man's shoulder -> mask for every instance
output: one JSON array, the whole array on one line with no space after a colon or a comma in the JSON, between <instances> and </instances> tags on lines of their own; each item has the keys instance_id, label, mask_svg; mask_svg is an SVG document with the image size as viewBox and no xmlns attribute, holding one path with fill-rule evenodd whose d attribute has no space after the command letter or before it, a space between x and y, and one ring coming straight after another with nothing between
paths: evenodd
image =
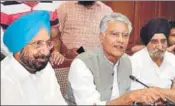
<instances>
[{"instance_id":1,"label":"man's shoulder","mask_svg":"<svg viewBox=\"0 0 175 106\"><path fill-rule=\"evenodd\" d=\"M113 12L111 8L112 7L110 7L104 3L100 1L97 1L98 3L105 11L110 13Z\"/></svg>"},{"instance_id":2,"label":"man's shoulder","mask_svg":"<svg viewBox=\"0 0 175 106\"><path fill-rule=\"evenodd\" d=\"M55 72L51 64L50 63L49 61L48 63L44 69L43 70L44 73L47 73L45 75L49 76L51 74L55 74Z\"/></svg>"},{"instance_id":3,"label":"man's shoulder","mask_svg":"<svg viewBox=\"0 0 175 106\"><path fill-rule=\"evenodd\" d=\"M1 62L1 73L5 73L10 67L10 60L8 56L4 58Z\"/></svg>"},{"instance_id":4,"label":"man's shoulder","mask_svg":"<svg viewBox=\"0 0 175 106\"><path fill-rule=\"evenodd\" d=\"M126 53L125 52L121 58L130 59L132 57Z\"/></svg>"},{"instance_id":5,"label":"man's shoulder","mask_svg":"<svg viewBox=\"0 0 175 106\"><path fill-rule=\"evenodd\" d=\"M127 65L131 65L131 59L130 58L132 57L127 54L125 52L122 57L121 55L120 62L122 62Z\"/></svg>"},{"instance_id":6,"label":"man's shoulder","mask_svg":"<svg viewBox=\"0 0 175 106\"><path fill-rule=\"evenodd\" d=\"M61 3L60 6L71 6L76 4L78 2L76 1L65 1Z\"/></svg>"},{"instance_id":7,"label":"man's shoulder","mask_svg":"<svg viewBox=\"0 0 175 106\"><path fill-rule=\"evenodd\" d=\"M4 82L8 83L6 82L11 83L13 82L11 75L13 74L10 72L12 70L10 65L11 63L9 57L8 56L4 58L1 62L1 82L6 83Z\"/></svg>"},{"instance_id":8,"label":"man's shoulder","mask_svg":"<svg viewBox=\"0 0 175 106\"><path fill-rule=\"evenodd\" d=\"M98 56L99 54L99 50L97 49L89 51L79 54L76 58L81 58L79 59L83 58L82 59L94 58Z\"/></svg>"},{"instance_id":9,"label":"man's shoulder","mask_svg":"<svg viewBox=\"0 0 175 106\"><path fill-rule=\"evenodd\" d=\"M144 48L140 50L135 53L131 56L131 59L135 59L144 55L143 54L145 51L146 53L145 48Z\"/></svg>"},{"instance_id":10,"label":"man's shoulder","mask_svg":"<svg viewBox=\"0 0 175 106\"><path fill-rule=\"evenodd\" d=\"M175 66L175 55L174 54L167 51L166 53L165 51L166 60L171 64L174 66Z\"/></svg>"},{"instance_id":11,"label":"man's shoulder","mask_svg":"<svg viewBox=\"0 0 175 106\"><path fill-rule=\"evenodd\" d=\"M169 57L175 58L175 55L173 53L166 51L166 55Z\"/></svg>"}]
</instances>

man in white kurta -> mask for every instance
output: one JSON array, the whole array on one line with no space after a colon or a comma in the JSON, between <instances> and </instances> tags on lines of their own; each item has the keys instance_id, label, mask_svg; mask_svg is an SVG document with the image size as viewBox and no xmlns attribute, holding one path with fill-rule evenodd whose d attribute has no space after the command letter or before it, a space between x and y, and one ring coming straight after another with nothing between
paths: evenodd
<instances>
[{"instance_id":1,"label":"man in white kurta","mask_svg":"<svg viewBox=\"0 0 175 106\"><path fill-rule=\"evenodd\" d=\"M11 55L7 57L1 62L1 104L4 105L6 104L11 105L56 105L60 104L61 105L66 105L66 104L62 95L60 91L60 87L57 81L55 73L49 62L47 65L41 72L37 72L36 74L30 74L15 58Z\"/></svg>"},{"instance_id":2,"label":"man in white kurta","mask_svg":"<svg viewBox=\"0 0 175 106\"><path fill-rule=\"evenodd\" d=\"M172 81L175 77L175 56L171 53L167 51L165 52L164 57L162 64L161 64L159 68L157 65L151 58L146 47L145 48L137 52L131 57L133 66L133 75L137 77L139 80L143 82L149 86L154 86L164 88L171 88ZM136 82L134 82L134 84L132 88L135 89L145 88L146 87Z\"/></svg>"},{"instance_id":3,"label":"man in white kurta","mask_svg":"<svg viewBox=\"0 0 175 106\"><path fill-rule=\"evenodd\" d=\"M6 46L13 54L9 54L1 63L1 104L4 105L67 105L60 91L60 87L57 81L54 71L49 63L49 59L53 45L50 40L50 34L49 11L36 11L25 15L21 17L12 23L7 29L4 33L3 41ZM15 37L18 36L18 38Z\"/></svg>"},{"instance_id":4,"label":"man in white kurta","mask_svg":"<svg viewBox=\"0 0 175 106\"><path fill-rule=\"evenodd\" d=\"M161 93L167 97L173 99L171 100L175 101L175 86L174 88L175 81L174 83L175 75L175 55L167 51L167 40L170 30L168 20L160 18L156 18L158 19L153 19L143 26L140 34L142 42L147 46L143 49L135 53L131 58L132 63L133 75L142 82L149 86L155 87L154 89L161 92ZM135 83L133 80L132 86L132 90L140 89L146 87L141 84L135 81Z\"/></svg>"},{"instance_id":5,"label":"man in white kurta","mask_svg":"<svg viewBox=\"0 0 175 106\"><path fill-rule=\"evenodd\" d=\"M79 59L75 59L72 63L71 66L68 80L71 82L72 89L73 89L78 92L75 93L75 95L77 104L81 105L86 104L93 104L95 103L99 105L105 105L106 103L106 101L101 101L100 99L101 95L100 94L95 88L96 85L93 83L92 83L94 79L93 80L93 76L91 72L88 68L84 62ZM114 77L114 81L113 85L112 94L110 98L110 100L114 100L115 98L119 97L119 93L117 81L117 72L118 62L115 64L114 64L107 59L108 58L104 56L104 57L110 64L114 66L113 69ZM83 91L87 91L86 92L82 93ZM89 96L90 96L90 98L86 98ZM102 49L101 46L100 49Z\"/></svg>"}]
</instances>

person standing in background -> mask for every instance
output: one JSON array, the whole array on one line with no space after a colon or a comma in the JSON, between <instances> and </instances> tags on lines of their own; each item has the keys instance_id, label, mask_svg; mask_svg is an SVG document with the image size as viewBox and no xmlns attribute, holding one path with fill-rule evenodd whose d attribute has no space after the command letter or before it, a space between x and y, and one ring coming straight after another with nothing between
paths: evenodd
<instances>
[{"instance_id":1,"label":"person standing in background","mask_svg":"<svg viewBox=\"0 0 175 106\"><path fill-rule=\"evenodd\" d=\"M82 46L85 50L85 51L90 50L92 50L92 48L96 47L100 44L99 39L99 33L100 33L99 29L99 25L102 18L104 16L113 12L112 9L100 1L67 1L59 6L58 11L58 12L60 23L61 39L63 44L62 45L62 53L65 57L72 58L73 58L78 55L77 50L79 48Z\"/></svg>"}]
</instances>

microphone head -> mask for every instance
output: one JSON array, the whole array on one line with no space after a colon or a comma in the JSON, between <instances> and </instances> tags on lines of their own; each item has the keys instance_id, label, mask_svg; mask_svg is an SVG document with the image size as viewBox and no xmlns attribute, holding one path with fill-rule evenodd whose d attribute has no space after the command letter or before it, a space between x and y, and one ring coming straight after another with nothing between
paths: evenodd
<instances>
[{"instance_id":1,"label":"microphone head","mask_svg":"<svg viewBox=\"0 0 175 106\"><path fill-rule=\"evenodd\" d=\"M128 77L134 81L137 81L137 78L135 76L131 75Z\"/></svg>"}]
</instances>

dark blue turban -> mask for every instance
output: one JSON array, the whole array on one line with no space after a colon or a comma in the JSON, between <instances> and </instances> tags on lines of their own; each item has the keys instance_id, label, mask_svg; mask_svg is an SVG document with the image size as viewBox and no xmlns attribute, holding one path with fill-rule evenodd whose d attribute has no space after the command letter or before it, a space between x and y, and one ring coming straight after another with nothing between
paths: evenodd
<instances>
[{"instance_id":1,"label":"dark blue turban","mask_svg":"<svg viewBox=\"0 0 175 106\"><path fill-rule=\"evenodd\" d=\"M146 45L147 45L154 35L155 34L159 33L163 33L166 37L167 39L170 31L170 25L168 21L168 20L161 18L155 18L157 19L153 19L149 21L148 22L148 23L144 25L141 29L140 33L140 37L142 41L143 44Z\"/></svg>"},{"instance_id":2,"label":"dark blue turban","mask_svg":"<svg viewBox=\"0 0 175 106\"><path fill-rule=\"evenodd\" d=\"M8 27L4 33L4 36L3 41L5 45L6 45L10 52L15 53L19 51L27 45L37 34L42 27L46 28L50 36L50 16L48 11L44 11L40 10L39 11L35 11L28 14L24 15L23 16L19 18L15 21Z\"/></svg>"}]
</instances>

